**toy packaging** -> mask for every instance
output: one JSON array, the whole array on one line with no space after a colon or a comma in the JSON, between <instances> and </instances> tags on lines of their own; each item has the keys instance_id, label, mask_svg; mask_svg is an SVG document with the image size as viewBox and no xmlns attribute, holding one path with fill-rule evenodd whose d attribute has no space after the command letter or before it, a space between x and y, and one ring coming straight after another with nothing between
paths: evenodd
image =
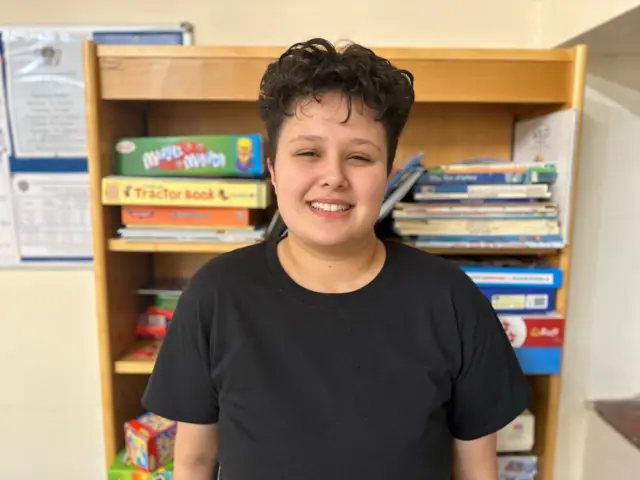
<instances>
[{"instance_id":1,"label":"toy packaging","mask_svg":"<svg viewBox=\"0 0 640 480\"><path fill-rule=\"evenodd\" d=\"M148 472L152 472L171 463L173 459L174 443L177 426L176 422L172 421L151 413L145 413L125 423L125 434L126 452L131 464L140 469Z\"/></svg>"},{"instance_id":2,"label":"toy packaging","mask_svg":"<svg viewBox=\"0 0 640 480\"><path fill-rule=\"evenodd\" d=\"M538 465L538 460L536 456L530 455L498 455L498 476L499 480L535 480L538 472L537 463Z\"/></svg>"},{"instance_id":3,"label":"toy packaging","mask_svg":"<svg viewBox=\"0 0 640 480\"><path fill-rule=\"evenodd\" d=\"M173 462L152 472L140 470L129 462L126 450L123 450L118 453L108 472L108 480L173 480Z\"/></svg>"},{"instance_id":4,"label":"toy packaging","mask_svg":"<svg viewBox=\"0 0 640 480\"><path fill-rule=\"evenodd\" d=\"M498 316L525 374L531 375L542 374L560 374L562 348L564 341L564 334L565 320L564 316L557 312L547 312L542 314L526 314L522 315L506 314L499 314Z\"/></svg>"},{"instance_id":5,"label":"toy packaging","mask_svg":"<svg viewBox=\"0 0 640 480\"><path fill-rule=\"evenodd\" d=\"M115 145L115 174L129 176L175 176L224 177L263 177L265 173L265 163L263 158L262 137L258 134L246 135L207 135L189 136L122 138Z\"/></svg>"},{"instance_id":6,"label":"toy packaging","mask_svg":"<svg viewBox=\"0 0 640 480\"><path fill-rule=\"evenodd\" d=\"M526 452L531 451L534 445L535 433L535 420L531 411L525 409L525 411L497 432L497 452Z\"/></svg>"},{"instance_id":7,"label":"toy packaging","mask_svg":"<svg viewBox=\"0 0 640 480\"><path fill-rule=\"evenodd\" d=\"M122 206L121 211L121 220L123 225L136 227L176 228L180 227L199 228L238 228L249 227L257 224L260 217L257 210L253 210L246 208L200 208L178 207L130 206Z\"/></svg>"},{"instance_id":8,"label":"toy packaging","mask_svg":"<svg viewBox=\"0 0 640 480\"><path fill-rule=\"evenodd\" d=\"M562 271L545 262L528 262L501 258L493 261L487 260L482 264L477 262L461 265L462 270L469 276L491 302L493 308L499 313L520 313L527 314L551 312L555 307L555 293L562 285Z\"/></svg>"},{"instance_id":9,"label":"toy packaging","mask_svg":"<svg viewBox=\"0 0 640 480\"><path fill-rule=\"evenodd\" d=\"M218 207L235 208L266 209L271 204L272 184L266 180L255 179L189 178L167 177L163 178L110 175L102 178L102 201L104 205L121 205L187 207Z\"/></svg>"}]
</instances>

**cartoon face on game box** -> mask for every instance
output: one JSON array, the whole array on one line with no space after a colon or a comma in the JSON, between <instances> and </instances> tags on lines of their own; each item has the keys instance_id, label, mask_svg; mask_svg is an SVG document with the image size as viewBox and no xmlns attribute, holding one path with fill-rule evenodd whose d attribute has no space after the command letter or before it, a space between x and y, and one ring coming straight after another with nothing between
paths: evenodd
<instances>
[{"instance_id":1,"label":"cartoon face on game box","mask_svg":"<svg viewBox=\"0 0 640 480\"><path fill-rule=\"evenodd\" d=\"M248 134L246 135L210 135L171 137L148 137L120 139L115 146L115 174L127 176L170 176L213 177L244 177L259 178L264 177L266 170L263 155L261 134Z\"/></svg>"},{"instance_id":2,"label":"cartoon face on game box","mask_svg":"<svg viewBox=\"0 0 640 480\"><path fill-rule=\"evenodd\" d=\"M127 455L130 463L147 472L152 472L167 465L173 461L174 440L177 426L176 422L164 418L151 413L146 413L125 423L125 442Z\"/></svg>"}]
</instances>

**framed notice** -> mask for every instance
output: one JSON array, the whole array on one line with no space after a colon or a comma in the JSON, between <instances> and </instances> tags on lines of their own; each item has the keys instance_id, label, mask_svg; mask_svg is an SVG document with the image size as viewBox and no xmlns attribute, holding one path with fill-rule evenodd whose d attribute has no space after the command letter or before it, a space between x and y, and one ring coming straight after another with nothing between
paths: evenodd
<instances>
[{"instance_id":1,"label":"framed notice","mask_svg":"<svg viewBox=\"0 0 640 480\"><path fill-rule=\"evenodd\" d=\"M69 26L45 25L0 25L0 267L41 266L90 266L92 262L92 240L89 201L89 181L87 169L87 148L83 66L83 42L88 39L100 44L175 45L192 45L193 29L189 23L175 25Z\"/></svg>"}]
</instances>

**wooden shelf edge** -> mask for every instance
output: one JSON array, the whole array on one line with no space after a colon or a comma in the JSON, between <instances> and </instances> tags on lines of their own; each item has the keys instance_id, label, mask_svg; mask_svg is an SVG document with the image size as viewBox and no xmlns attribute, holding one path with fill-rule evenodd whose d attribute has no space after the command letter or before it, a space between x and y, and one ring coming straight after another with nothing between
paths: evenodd
<instances>
[{"instance_id":1,"label":"wooden shelf edge","mask_svg":"<svg viewBox=\"0 0 640 480\"><path fill-rule=\"evenodd\" d=\"M522 49L504 48L494 49L407 47L371 47L376 53L394 60L461 60L484 61L530 61L553 62L572 62L572 51L574 47L563 49ZM97 45L97 57L161 58L225 58L236 59L240 58L277 59L289 46L248 46L160 45Z\"/></svg>"},{"instance_id":2,"label":"wooden shelf edge","mask_svg":"<svg viewBox=\"0 0 640 480\"><path fill-rule=\"evenodd\" d=\"M210 243L202 242L154 242L128 241L116 238L113 238L108 240L108 247L109 251L128 252L167 253L223 253L228 252L251 245L253 243L232 243L214 242Z\"/></svg>"},{"instance_id":3,"label":"wooden shelf edge","mask_svg":"<svg viewBox=\"0 0 640 480\"><path fill-rule=\"evenodd\" d=\"M127 354L126 354L114 363L114 372L120 374L151 374L157 357L157 353L159 342L149 341L137 341Z\"/></svg>"},{"instance_id":4,"label":"wooden shelf edge","mask_svg":"<svg viewBox=\"0 0 640 480\"><path fill-rule=\"evenodd\" d=\"M216 243L194 242L153 242L129 241L117 238L113 238L108 240L108 250L116 252L169 253L224 253L252 245L254 243L226 243L220 242ZM415 248L435 254L442 255L454 255L458 256L471 255L510 255L531 256L550 255L558 253L561 249L553 248L432 248L415 246ZM408 242L407 245L414 246Z\"/></svg>"}]
</instances>

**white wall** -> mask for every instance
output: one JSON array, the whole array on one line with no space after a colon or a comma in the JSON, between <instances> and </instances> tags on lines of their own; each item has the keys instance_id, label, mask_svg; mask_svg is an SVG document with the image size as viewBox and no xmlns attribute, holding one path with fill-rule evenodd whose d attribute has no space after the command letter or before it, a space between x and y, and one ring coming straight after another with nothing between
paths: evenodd
<instances>
[{"instance_id":1,"label":"white wall","mask_svg":"<svg viewBox=\"0 0 640 480\"><path fill-rule=\"evenodd\" d=\"M570 323L566 345L556 478L560 480L581 480L582 455L586 430L584 398L613 393L621 395L640 390L640 380L627 371L626 379L612 375L638 344L640 320L632 298L640 291L638 256L631 251L632 241L622 236L636 229L640 199L630 168L638 172L638 117L638 92L627 89L620 78L610 78L610 71L638 72L631 60L591 61L578 206L569 315ZM0 0L1 23L144 23L189 21L195 25L198 44L286 44L318 34L333 40L349 38L371 45L525 48L535 46L551 46L632 5L632 0L591 1L583 13L577 0L492 0L489 20L477 21L490 12L487 2L464 0L456 2L397 0L390 11L384 0L359 0L351 4L337 0L309 4L293 0L220 2L200 0L186 2L113 0L109 2L58 0L54 7L45 0L28 0L18 7L14 0ZM3 313L0 323L0 422L0 478L41 478L73 480L104 478L93 284L92 271L0 270L0 285ZM603 171L598 162L605 160L619 169ZM293 20L294 12L309 20ZM611 210L621 200L622 210ZM259 20L250 22L250 13Z\"/></svg>"},{"instance_id":2,"label":"white wall","mask_svg":"<svg viewBox=\"0 0 640 480\"><path fill-rule=\"evenodd\" d=\"M602 57L590 56L589 61L576 210L576 218L568 315L568 326L564 357L562 391L559 416L559 430L556 478L564 480L582 479L583 458L589 462L597 451L594 447L594 432L603 428L592 424L597 415L590 412L586 404L589 399L631 397L640 393L640 307L637 301L640 291L640 252L637 239L640 234L640 66L640 57ZM602 451L595 457L606 464L609 453ZM584 439L590 429L590 439L585 446ZM610 472L610 478L625 478L614 473ZM588 462L584 468L585 476L589 471ZM615 450L615 443L607 451Z\"/></svg>"},{"instance_id":3,"label":"white wall","mask_svg":"<svg viewBox=\"0 0 640 480\"><path fill-rule=\"evenodd\" d=\"M589 346L591 361L588 372L587 397L591 399L635 396L640 393L640 305L637 300L640 293L640 250L637 239L640 234L640 94L640 56L626 57L595 57L590 59L588 117L593 126L584 147L587 163L582 194L584 198L579 215L586 228L590 219L595 221L596 229L591 229L591 264L595 266L591 282L595 283L593 308L583 314L580 318L591 318L591 334Z\"/></svg>"},{"instance_id":4,"label":"white wall","mask_svg":"<svg viewBox=\"0 0 640 480\"><path fill-rule=\"evenodd\" d=\"M387 0L367 0L308 2L296 0L252 0L218 1L196 0L177 2L173 0L113 0L106 2L94 0L78 3L71 0L58 0L53 9L49 0L25 0L18 8L16 0L0 0L2 11L0 23L21 22L82 22L105 23L140 22L148 23L189 21L194 24L198 43L207 44L286 44L317 35L325 36L332 40L348 37L370 45L407 46L415 45L476 47L481 46L525 47L533 44L536 17L534 0L493 0L486 2L459 0L452 2L421 0L399 0L391 3ZM487 16L488 20L480 22L478 18ZM494 11L489 15L489 4Z\"/></svg>"},{"instance_id":5,"label":"white wall","mask_svg":"<svg viewBox=\"0 0 640 480\"><path fill-rule=\"evenodd\" d=\"M539 7L541 17L538 41L540 46L551 48L616 17L640 5L640 0L534 0Z\"/></svg>"},{"instance_id":6,"label":"white wall","mask_svg":"<svg viewBox=\"0 0 640 480\"><path fill-rule=\"evenodd\" d=\"M585 449L584 473L579 477L567 477L567 480L601 480L605 479L620 480L637 480L640 472L640 455L637 448L617 433L593 410L587 412L588 428Z\"/></svg>"}]
</instances>

